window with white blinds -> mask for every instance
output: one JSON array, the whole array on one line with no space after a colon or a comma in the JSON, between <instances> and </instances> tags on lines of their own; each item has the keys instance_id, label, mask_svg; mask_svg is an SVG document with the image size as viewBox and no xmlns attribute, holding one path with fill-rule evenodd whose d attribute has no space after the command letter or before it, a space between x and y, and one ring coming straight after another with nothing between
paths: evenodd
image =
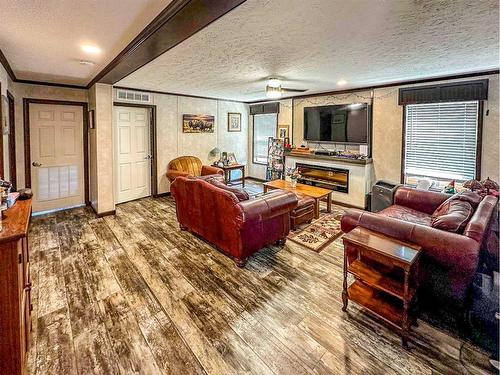
<instances>
[{"instance_id":1,"label":"window with white blinds","mask_svg":"<svg viewBox=\"0 0 500 375\"><path fill-rule=\"evenodd\" d=\"M420 178L428 178L438 181L448 181L452 180L463 181L475 178L476 170L476 159L478 128L479 101L465 101L461 102L435 103L406 105L405 154L404 167L405 183L416 184Z\"/></svg>"}]
</instances>

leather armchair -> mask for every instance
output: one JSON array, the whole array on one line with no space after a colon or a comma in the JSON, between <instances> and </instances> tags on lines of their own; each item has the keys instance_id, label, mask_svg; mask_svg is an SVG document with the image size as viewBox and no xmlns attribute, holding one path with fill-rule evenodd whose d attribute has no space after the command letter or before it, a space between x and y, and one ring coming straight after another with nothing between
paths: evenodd
<instances>
[{"instance_id":1,"label":"leather armchair","mask_svg":"<svg viewBox=\"0 0 500 375\"><path fill-rule=\"evenodd\" d=\"M171 183L178 177L181 176L188 177L186 176L205 177L219 175L223 176L224 173L222 169L215 167L203 165L200 159L194 156L184 156L176 158L170 161L167 168L167 177Z\"/></svg>"},{"instance_id":2,"label":"leather armchair","mask_svg":"<svg viewBox=\"0 0 500 375\"><path fill-rule=\"evenodd\" d=\"M294 193L277 190L259 197L240 202L234 193L211 184L205 180L181 177L176 178L171 187L171 192L175 200L177 217L181 229L190 231L202 237L223 252L235 259L237 265L241 268L245 265L247 258L262 248L274 243L284 244L286 237L290 230L290 212L297 206L297 199Z\"/></svg>"},{"instance_id":3,"label":"leather armchair","mask_svg":"<svg viewBox=\"0 0 500 375\"><path fill-rule=\"evenodd\" d=\"M444 300L451 302L456 306L463 308L466 306L469 289L478 265L480 249L487 232L490 221L497 202L496 197L488 196L481 201L462 233L456 233L430 227L430 217L439 205L451 196L445 194L400 187L396 192L394 198L394 205L377 213L373 213L354 209L348 210L341 220L341 227L344 232L348 232L358 226L364 227L391 237L420 245L423 249L419 276L422 294L426 299L442 304ZM351 255L347 254L349 261L353 260Z\"/></svg>"}]
</instances>

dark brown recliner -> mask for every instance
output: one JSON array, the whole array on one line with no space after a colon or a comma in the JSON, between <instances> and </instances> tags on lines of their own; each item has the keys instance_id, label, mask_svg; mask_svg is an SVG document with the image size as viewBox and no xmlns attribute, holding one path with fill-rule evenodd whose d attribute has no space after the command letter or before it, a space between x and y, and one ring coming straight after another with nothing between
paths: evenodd
<instances>
[{"instance_id":1,"label":"dark brown recliner","mask_svg":"<svg viewBox=\"0 0 500 375\"><path fill-rule=\"evenodd\" d=\"M176 177L183 176L185 177L190 176L208 178L208 176L213 177L214 175L221 178L224 174L223 170L219 168L205 165L203 165L200 159L194 156L182 156L177 158L170 161L167 168L167 177L172 184Z\"/></svg>"}]
</instances>

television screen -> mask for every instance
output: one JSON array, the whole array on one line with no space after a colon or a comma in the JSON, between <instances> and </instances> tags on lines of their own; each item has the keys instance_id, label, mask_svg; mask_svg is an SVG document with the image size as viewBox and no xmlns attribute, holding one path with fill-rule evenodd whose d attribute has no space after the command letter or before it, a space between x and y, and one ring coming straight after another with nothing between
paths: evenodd
<instances>
[{"instance_id":1,"label":"television screen","mask_svg":"<svg viewBox=\"0 0 500 375\"><path fill-rule=\"evenodd\" d=\"M362 104L337 105L310 107L304 108L304 139L310 141L340 143L363 144L368 143L369 120L368 115L368 105L364 103Z\"/></svg>"}]
</instances>

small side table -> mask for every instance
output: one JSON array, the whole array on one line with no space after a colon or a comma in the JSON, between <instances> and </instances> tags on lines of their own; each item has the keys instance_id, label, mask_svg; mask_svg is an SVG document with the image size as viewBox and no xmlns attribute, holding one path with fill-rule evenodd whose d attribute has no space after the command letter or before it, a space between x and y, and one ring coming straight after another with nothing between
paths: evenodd
<instances>
[{"instance_id":1,"label":"small side table","mask_svg":"<svg viewBox=\"0 0 500 375\"><path fill-rule=\"evenodd\" d=\"M234 165L230 165L221 167L216 166L224 171L224 181L228 186L239 184L241 183L243 188L245 185L245 165L239 164L232 164ZM241 172L241 178L235 179L231 179L231 172L235 170L240 170Z\"/></svg>"},{"instance_id":2,"label":"small side table","mask_svg":"<svg viewBox=\"0 0 500 375\"><path fill-rule=\"evenodd\" d=\"M407 349L411 320L416 323L416 317L410 317L410 303L416 304L416 296L418 288L418 265L421 252L421 247L415 244L407 243L361 227L357 227L343 237L344 247L344 274L342 298L343 302L343 311L347 310L348 300L354 301L398 330L402 337L402 345ZM348 288L347 277L350 272L356 280ZM348 249L351 255L356 253L356 258L349 263L347 257Z\"/></svg>"}]
</instances>

